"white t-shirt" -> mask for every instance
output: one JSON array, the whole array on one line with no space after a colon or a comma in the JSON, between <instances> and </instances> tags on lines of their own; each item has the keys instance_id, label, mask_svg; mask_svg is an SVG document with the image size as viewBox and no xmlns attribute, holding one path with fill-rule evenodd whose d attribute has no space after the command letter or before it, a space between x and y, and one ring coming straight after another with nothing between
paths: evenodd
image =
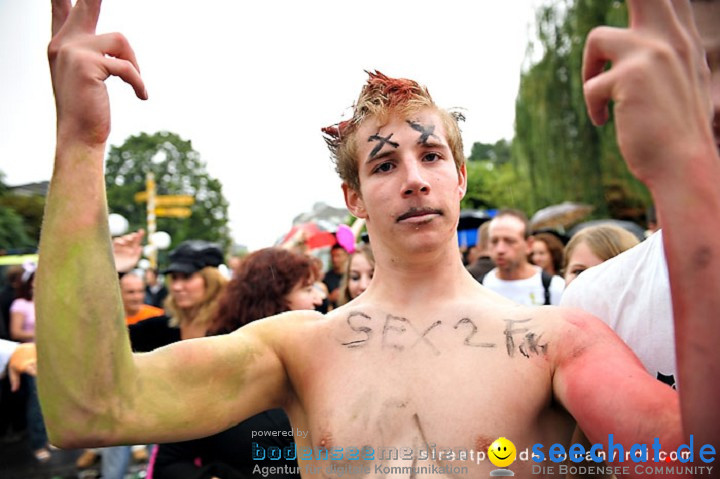
<instances>
[{"instance_id":1,"label":"white t-shirt","mask_svg":"<svg viewBox=\"0 0 720 479\"><path fill-rule=\"evenodd\" d=\"M640 244L601 264L582 272L568 287L562 297L561 305L580 308L598 317L611 327L637 355L650 374L666 383L675 386L676 368L672 306L669 281L662 240L662 232L657 232Z\"/></svg>"},{"instance_id":2,"label":"white t-shirt","mask_svg":"<svg viewBox=\"0 0 720 479\"><path fill-rule=\"evenodd\" d=\"M536 274L527 279L515 280L502 280L497 277L497 268L490 270L484 277L482 284L493 291L520 304L532 306L545 305L545 290L542 284L541 267L533 266L536 270ZM564 285L564 280L558 276L553 276L550 285L550 300L551 304L556 305L560 303L560 299L563 293Z\"/></svg>"},{"instance_id":3,"label":"white t-shirt","mask_svg":"<svg viewBox=\"0 0 720 479\"><path fill-rule=\"evenodd\" d=\"M0 379L4 377L6 368L9 362L10 358L19 344L19 343L6 340L0 338Z\"/></svg>"}]
</instances>

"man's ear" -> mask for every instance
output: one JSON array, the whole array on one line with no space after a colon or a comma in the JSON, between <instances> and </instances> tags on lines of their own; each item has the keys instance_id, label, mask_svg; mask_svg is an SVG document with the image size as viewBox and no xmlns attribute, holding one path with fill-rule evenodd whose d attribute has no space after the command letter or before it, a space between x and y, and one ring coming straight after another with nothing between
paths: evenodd
<instances>
[{"instance_id":1,"label":"man's ear","mask_svg":"<svg viewBox=\"0 0 720 479\"><path fill-rule=\"evenodd\" d=\"M467 191L467 170L466 163L463 163L458 172L458 183L459 187L460 199L464 197Z\"/></svg>"},{"instance_id":2,"label":"man's ear","mask_svg":"<svg viewBox=\"0 0 720 479\"><path fill-rule=\"evenodd\" d=\"M360 193L343 181L342 186L346 205L351 214L357 218L367 219L367 213L365 207L364 202Z\"/></svg>"},{"instance_id":3,"label":"man's ear","mask_svg":"<svg viewBox=\"0 0 720 479\"><path fill-rule=\"evenodd\" d=\"M532 247L535 240L533 236L530 236L525 240L526 242L528 254L530 254L532 251Z\"/></svg>"}]
</instances>

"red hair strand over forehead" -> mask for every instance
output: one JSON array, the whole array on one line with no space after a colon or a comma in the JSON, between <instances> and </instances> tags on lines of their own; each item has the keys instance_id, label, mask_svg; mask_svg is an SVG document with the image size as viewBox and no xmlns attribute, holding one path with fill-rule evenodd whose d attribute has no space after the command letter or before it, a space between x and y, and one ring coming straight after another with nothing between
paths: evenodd
<instances>
[{"instance_id":1,"label":"red hair strand over forehead","mask_svg":"<svg viewBox=\"0 0 720 479\"><path fill-rule=\"evenodd\" d=\"M459 168L464 162L464 158L458 121L465 119L460 115L453 114L438 107L433 101L427 88L413 80L402 78L392 78L378 71L366 71L368 78L353 108L352 118L321 129L325 140L331 152L338 173L342 180L355 190L359 190L359 181L355 156L354 134L362 123L369 118L375 118L383 122L393 113L406 115L424 108L433 108L441 115L448 135L448 141L453 151L454 159Z\"/></svg>"}]
</instances>

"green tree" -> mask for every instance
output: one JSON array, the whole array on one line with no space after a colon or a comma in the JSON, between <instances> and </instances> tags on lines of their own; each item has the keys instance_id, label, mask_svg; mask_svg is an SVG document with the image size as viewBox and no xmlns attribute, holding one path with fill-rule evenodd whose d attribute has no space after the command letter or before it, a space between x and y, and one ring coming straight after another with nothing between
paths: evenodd
<instances>
[{"instance_id":1,"label":"green tree","mask_svg":"<svg viewBox=\"0 0 720 479\"><path fill-rule=\"evenodd\" d=\"M539 59L523 72L516 104L516 136L513 143L514 157L520 168L526 170L530 183L532 209L567 200L579 201L595 205L595 215L637 219L651 199L645 187L630 174L617 148L613 121L598 129L589 122L584 101L581 71L583 49L588 32L594 27L601 24L619 26L628 24L625 3L611 0L557 0L551 5L541 6L537 13L537 40L528 47L529 58L533 58L535 50L541 52Z\"/></svg>"},{"instance_id":2,"label":"green tree","mask_svg":"<svg viewBox=\"0 0 720 479\"><path fill-rule=\"evenodd\" d=\"M28 233L28 225L22 215L9 204L12 197L9 192L10 191L4 181L4 174L0 171L0 252L6 252L16 250L33 250L37 245L37 236L34 242L32 238Z\"/></svg>"},{"instance_id":3,"label":"green tree","mask_svg":"<svg viewBox=\"0 0 720 479\"><path fill-rule=\"evenodd\" d=\"M520 209L531 214L529 201L530 195L529 188L530 184L527 178L512 159L511 147L504 138L494 144L474 143L467 163L468 181L467 192L461 203L461 207L465 209L493 209L510 207Z\"/></svg>"},{"instance_id":4,"label":"green tree","mask_svg":"<svg viewBox=\"0 0 720 479\"><path fill-rule=\"evenodd\" d=\"M489 161L497 165L500 165L508 162L511 158L510 145L505 139L502 139L493 144L487 144L479 142L474 143L471 150L471 154L467 159L470 161Z\"/></svg>"},{"instance_id":5,"label":"green tree","mask_svg":"<svg viewBox=\"0 0 720 479\"><path fill-rule=\"evenodd\" d=\"M23 228L33 247L38 245L40 232L44 210L45 200L43 196L38 195L24 196L8 193L0 197L0 206L8 208L20 216L23 222Z\"/></svg>"},{"instance_id":6,"label":"green tree","mask_svg":"<svg viewBox=\"0 0 720 479\"><path fill-rule=\"evenodd\" d=\"M209 176L198 152L193 149L190 141L183 140L176 134L168 132L158 132L152 135L144 133L130 137L120 146L112 146L107 157L105 178L110 212L120 214L129 220L131 229L146 228L146 203L135 202L134 195L146 189L146 172L154 172L158 195L191 195L196 199L191 208L192 214L189 218L157 218L157 229L168 232L172 239L172 247L187 239L202 239L219 242L227 249L231 246L227 215L228 203L223 195L221 182Z\"/></svg>"}]
</instances>

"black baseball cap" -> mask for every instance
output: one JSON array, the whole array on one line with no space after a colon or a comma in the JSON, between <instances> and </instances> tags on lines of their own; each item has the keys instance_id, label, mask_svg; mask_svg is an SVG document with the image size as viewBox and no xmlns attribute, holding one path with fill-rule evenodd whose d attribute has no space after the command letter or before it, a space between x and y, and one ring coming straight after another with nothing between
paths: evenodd
<instances>
[{"instance_id":1,"label":"black baseball cap","mask_svg":"<svg viewBox=\"0 0 720 479\"><path fill-rule=\"evenodd\" d=\"M169 257L170 265L161 272L165 274L177 272L179 273L190 274L209 266L216 267L223 263L224 258L223 251L219 244L201 240L188 240L181 243L177 248L170 252Z\"/></svg>"}]
</instances>

